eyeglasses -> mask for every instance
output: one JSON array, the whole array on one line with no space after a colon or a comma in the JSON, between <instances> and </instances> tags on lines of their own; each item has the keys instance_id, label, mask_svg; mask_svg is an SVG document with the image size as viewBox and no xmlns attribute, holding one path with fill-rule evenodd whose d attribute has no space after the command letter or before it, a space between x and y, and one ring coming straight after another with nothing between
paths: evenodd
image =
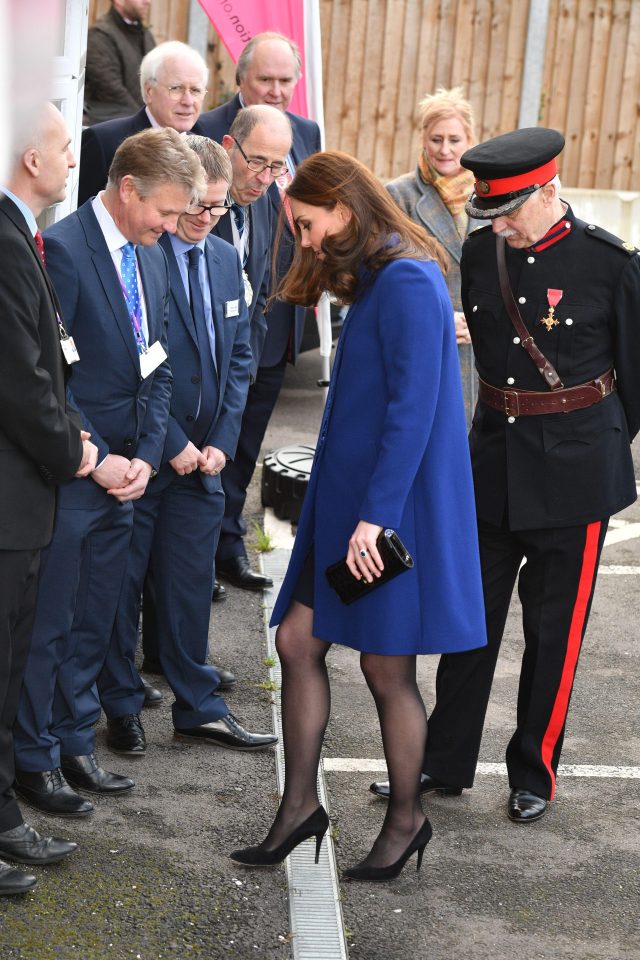
<instances>
[{"instance_id":1,"label":"eyeglasses","mask_svg":"<svg viewBox=\"0 0 640 960\"><path fill-rule=\"evenodd\" d=\"M187 92L195 99L203 99L207 92L207 88L204 88L196 86L190 86L188 87L182 84L170 85L162 84L158 84L166 89L171 100L177 102L184 98Z\"/></svg>"},{"instance_id":2,"label":"eyeglasses","mask_svg":"<svg viewBox=\"0 0 640 960\"><path fill-rule=\"evenodd\" d=\"M191 215L201 215L206 212L212 215L217 214L221 215L226 213L233 205L233 201L228 193L227 196L223 202L210 205L198 204L194 204L190 206L187 212Z\"/></svg>"},{"instance_id":3,"label":"eyeglasses","mask_svg":"<svg viewBox=\"0 0 640 960\"><path fill-rule=\"evenodd\" d=\"M286 169L286 162L282 161L275 161L270 164L259 158L249 158L245 153L241 145L236 138L232 138L236 144L249 169L256 173L260 173L268 169L272 177L276 178L282 174Z\"/></svg>"}]
</instances>

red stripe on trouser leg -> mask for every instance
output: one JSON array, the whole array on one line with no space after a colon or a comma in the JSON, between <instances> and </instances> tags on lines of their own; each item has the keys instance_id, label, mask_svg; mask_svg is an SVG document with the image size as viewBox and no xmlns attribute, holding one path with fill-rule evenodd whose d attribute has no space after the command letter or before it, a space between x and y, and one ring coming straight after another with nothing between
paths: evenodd
<instances>
[{"instance_id":1,"label":"red stripe on trouser leg","mask_svg":"<svg viewBox=\"0 0 640 960\"><path fill-rule=\"evenodd\" d=\"M587 525L584 553L577 594L570 626L566 654L560 682L548 725L542 741L541 757L551 779L551 798L555 797L556 779L552 764L553 753L565 723L584 627L585 619L593 587L597 561L601 521Z\"/></svg>"}]
</instances>

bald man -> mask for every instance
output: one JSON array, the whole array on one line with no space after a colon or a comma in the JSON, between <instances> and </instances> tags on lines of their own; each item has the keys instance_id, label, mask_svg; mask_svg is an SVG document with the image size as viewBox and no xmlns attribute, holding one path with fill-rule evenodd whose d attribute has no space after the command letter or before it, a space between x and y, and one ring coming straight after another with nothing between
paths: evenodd
<instances>
[{"instance_id":1,"label":"bald man","mask_svg":"<svg viewBox=\"0 0 640 960\"><path fill-rule=\"evenodd\" d=\"M284 378L287 362L295 363L300 347L304 330L305 308L275 302L266 314L267 330L257 362L256 382L250 389L242 427L238 454L223 478L227 499L222 530L216 558L218 575L242 589L259 590L271 585L270 579L250 569L243 540L246 530L242 515L248 486L254 471L269 420L277 401ZM279 110L291 122L292 143L286 157L286 167L267 190L276 222L280 212L282 192L292 177L298 164L311 154L321 149L320 129L316 123L290 112L288 108L301 74L301 58L297 45L284 35L272 32L257 35L246 45L237 63L236 78L239 89L232 101L202 115L199 123L203 133L221 142L243 107L263 105ZM278 276L284 276L293 259L294 237L287 217L278 259Z\"/></svg>"}]
</instances>

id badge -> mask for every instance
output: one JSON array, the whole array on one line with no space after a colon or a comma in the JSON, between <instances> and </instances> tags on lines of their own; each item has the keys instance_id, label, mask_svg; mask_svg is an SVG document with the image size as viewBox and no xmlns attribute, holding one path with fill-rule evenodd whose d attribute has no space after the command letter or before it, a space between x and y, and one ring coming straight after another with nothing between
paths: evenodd
<instances>
[{"instance_id":1,"label":"id badge","mask_svg":"<svg viewBox=\"0 0 640 960\"><path fill-rule=\"evenodd\" d=\"M62 350L66 363L70 365L80 360L79 354L76 347L73 339L70 335L60 340Z\"/></svg>"},{"instance_id":2,"label":"id badge","mask_svg":"<svg viewBox=\"0 0 640 960\"><path fill-rule=\"evenodd\" d=\"M239 316L239 300L234 300L226 301L224 305L224 314L225 318L230 318L234 317Z\"/></svg>"},{"instance_id":3,"label":"id badge","mask_svg":"<svg viewBox=\"0 0 640 960\"><path fill-rule=\"evenodd\" d=\"M155 369L163 363L167 358L166 352L159 341L156 341L143 353L139 356L141 375L144 380L153 373Z\"/></svg>"}]
</instances>

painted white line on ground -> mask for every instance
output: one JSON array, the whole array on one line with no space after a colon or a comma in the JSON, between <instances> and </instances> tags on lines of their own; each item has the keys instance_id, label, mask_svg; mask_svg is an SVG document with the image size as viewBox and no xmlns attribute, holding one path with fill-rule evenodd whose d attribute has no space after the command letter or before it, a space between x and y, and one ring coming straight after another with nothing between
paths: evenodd
<instances>
[{"instance_id":1,"label":"painted white line on ground","mask_svg":"<svg viewBox=\"0 0 640 960\"><path fill-rule=\"evenodd\" d=\"M568 764L560 764L558 774L564 777L600 778L604 779L640 779L640 767L633 766L576 765ZM382 773L386 772L386 765L384 759L350 758L325 758L323 762L325 771L334 772L370 772ZM477 767L477 773L481 775L507 775L506 765L501 763L480 762Z\"/></svg>"},{"instance_id":2,"label":"painted white line on ground","mask_svg":"<svg viewBox=\"0 0 640 960\"><path fill-rule=\"evenodd\" d=\"M640 523L636 522L631 522L619 527L614 527L609 529L606 535L604 547L634 539L640 538Z\"/></svg>"},{"instance_id":3,"label":"painted white line on ground","mask_svg":"<svg viewBox=\"0 0 640 960\"><path fill-rule=\"evenodd\" d=\"M607 575L635 576L640 575L640 566L630 565L600 565L598 574Z\"/></svg>"}]
</instances>

